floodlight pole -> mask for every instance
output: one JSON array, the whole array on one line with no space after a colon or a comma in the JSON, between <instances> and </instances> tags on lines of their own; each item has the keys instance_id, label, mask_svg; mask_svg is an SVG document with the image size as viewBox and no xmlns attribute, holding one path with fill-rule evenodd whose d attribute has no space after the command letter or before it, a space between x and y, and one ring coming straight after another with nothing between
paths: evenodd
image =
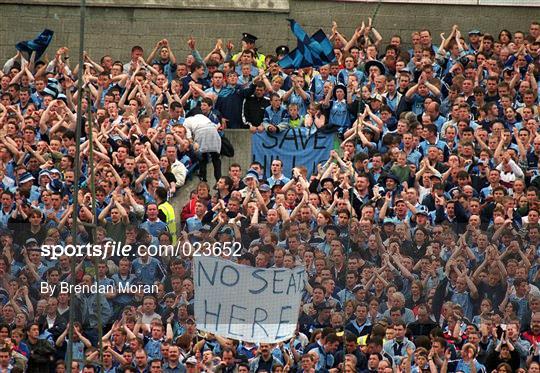
<instances>
[{"instance_id":1,"label":"floodlight pole","mask_svg":"<svg viewBox=\"0 0 540 373\"><path fill-rule=\"evenodd\" d=\"M78 223L78 214L79 206L78 202L79 182L81 173L80 150L80 141L82 129L82 124L83 114L82 109L83 87L83 81L82 77L84 70L84 42L85 28L86 6L86 0L80 0L80 7L79 45L79 65L77 83L77 90L78 94L75 146L76 147L74 164L75 172L75 176L74 189L72 193L73 204L72 221L73 221L71 235L72 233L72 244L77 245ZM73 342L75 311L74 307L75 295L72 291L70 294L69 323L67 354L67 368L71 372L73 357ZM71 258L71 276L70 280L72 285L76 285L75 258Z\"/></svg>"}]
</instances>

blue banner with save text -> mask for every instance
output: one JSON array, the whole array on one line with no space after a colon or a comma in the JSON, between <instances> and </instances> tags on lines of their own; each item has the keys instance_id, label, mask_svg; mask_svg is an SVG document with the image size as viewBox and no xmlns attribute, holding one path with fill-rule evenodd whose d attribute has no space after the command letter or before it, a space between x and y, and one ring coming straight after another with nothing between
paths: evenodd
<instances>
[{"instance_id":1,"label":"blue banner with save text","mask_svg":"<svg viewBox=\"0 0 540 373\"><path fill-rule=\"evenodd\" d=\"M317 165L327 161L333 148L334 133L325 133L313 127L309 128L302 127L300 128L291 128L275 133L266 132L254 134L252 140L252 147L253 161L258 161L263 165L265 172L265 178L270 176L271 163L275 159L280 159L283 163L283 175L290 176L293 168L299 166L306 166L308 173L308 177L317 172Z\"/></svg>"}]
</instances>

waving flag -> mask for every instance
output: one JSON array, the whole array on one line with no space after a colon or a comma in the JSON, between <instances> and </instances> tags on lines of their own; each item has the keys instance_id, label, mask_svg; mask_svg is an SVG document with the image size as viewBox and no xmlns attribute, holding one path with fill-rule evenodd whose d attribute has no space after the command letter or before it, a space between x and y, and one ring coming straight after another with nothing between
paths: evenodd
<instances>
[{"instance_id":1,"label":"waving flag","mask_svg":"<svg viewBox=\"0 0 540 373\"><path fill-rule=\"evenodd\" d=\"M26 41L22 41L16 44L16 49L21 52L25 52L28 53L28 59L32 52L35 52L35 61L38 61L45 51L52 39L54 32L46 28L43 32L38 35L35 39Z\"/></svg>"},{"instance_id":2,"label":"waving flag","mask_svg":"<svg viewBox=\"0 0 540 373\"><path fill-rule=\"evenodd\" d=\"M279 66L285 69L293 68L295 69L307 67L319 67L332 62L336 60L332 44L322 29L320 29L310 37L306 33L298 23L294 19L289 19L292 31L298 40L297 48L291 52L278 62Z\"/></svg>"}]
</instances>

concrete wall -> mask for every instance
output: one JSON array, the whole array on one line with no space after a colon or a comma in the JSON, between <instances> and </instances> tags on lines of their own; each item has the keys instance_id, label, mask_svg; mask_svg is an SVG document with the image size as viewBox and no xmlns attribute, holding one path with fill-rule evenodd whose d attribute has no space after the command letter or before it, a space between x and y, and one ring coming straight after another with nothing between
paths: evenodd
<instances>
[{"instance_id":1,"label":"concrete wall","mask_svg":"<svg viewBox=\"0 0 540 373\"><path fill-rule=\"evenodd\" d=\"M184 56L188 51L186 41L190 34L197 39L199 49L204 53L212 49L216 38L232 39L238 46L241 32L249 32L261 38L258 43L263 53L272 52L278 44L287 44L293 48L295 42L288 28L286 18L295 18L311 33L320 27L329 32L332 19L337 21L341 31L350 36L358 24L375 14L378 4L361 2L356 3L319 0L289 0L289 12L256 11L253 7L248 11L222 11L186 9L163 9L119 7L115 8L89 7L87 13L86 50L97 59L104 54L111 54L114 58L127 60L131 46L139 44L149 51L159 39L167 37L177 55ZM493 7L450 5L394 4L382 3L375 16L375 27L387 38L395 33L402 35L405 42L409 41L411 31L426 27L433 31L437 43L441 32L448 32L454 23L458 23L463 31L478 27L485 32L497 33L502 28L527 30L531 21L540 19L540 8L514 7ZM56 34L49 52L50 57L59 46L66 45L70 47L72 58L76 59L78 49L79 9L74 6L42 5L28 5L29 0L23 4L13 4L14 0L0 0L0 62L14 54L14 46L17 41L32 38L44 28L54 29Z\"/></svg>"},{"instance_id":2,"label":"concrete wall","mask_svg":"<svg viewBox=\"0 0 540 373\"><path fill-rule=\"evenodd\" d=\"M180 9L219 10L238 10L280 12L288 12L289 8L289 0L86 0L84 4L88 7L114 7L172 9ZM80 0L25 0L24 4L29 5L68 6L80 6ZM1 3L12 4L20 4L21 0L2 0ZM477 0L457 0L460 1L479 1Z\"/></svg>"},{"instance_id":3,"label":"concrete wall","mask_svg":"<svg viewBox=\"0 0 540 373\"><path fill-rule=\"evenodd\" d=\"M226 136L231 142L235 149L235 158L222 157L222 171L223 175L227 175L229 166L233 163L237 163L241 165L243 173L245 174L252 160L251 145L251 133L247 130L231 130L226 130ZM183 207L188 201L192 190L195 190L199 180L195 174L190 181L189 179L184 186L179 190L177 196L170 202L175 208L175 213L177 217L177 221L179 221L180 214ZM207 169L208 177L208 181L211 188L215 185L215 181L213 177L213 170L212 163L210 162Z\"/></svg>"},{"instance_id":4,"label":"concrete wall","mask_svg":"<svg viewBox=\"0 0 540 373\"><path fill-rule=\"evenodd\" d=\"M251 133L246 130L226 130L225 134L235 149L235 156L232 158L222 157L222 172L225 173L227 172L228 168L232 163L236 163L240 164L244 173L248 170L249 165L252 161L251 142Z\"/></svg>"}]
</instances>

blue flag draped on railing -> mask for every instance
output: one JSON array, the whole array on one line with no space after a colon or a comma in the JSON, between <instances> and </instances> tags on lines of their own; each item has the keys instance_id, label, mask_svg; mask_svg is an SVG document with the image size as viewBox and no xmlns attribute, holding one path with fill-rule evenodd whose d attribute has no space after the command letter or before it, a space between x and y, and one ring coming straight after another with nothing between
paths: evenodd
<instances>
[{"instance_id":1,"label":"blue flag draped on railing","mask_svg":"<svg viewBox=\"0 0 540 373\"><path fill-rule=\"evenodd\" d=\"M35 51L35 61L38 61L43 54L50 43L52 39L54 32L48 29L43 30L36 38L32 40L22 41L16 44L16 48L18 51L28 53L27 58L30 58L31 53Z\"/></svg>"},{"instance_id":2,"label":"blue flag draped on railing","mask_svg":"<svg viewBox=\"0 0 540 373\"><path fill-rule=\"evenodd\" d=\"M298 40L297 48L291 52L278 62L279 66L284 69L294 68L295 69L307 67L319 67L334 62L336 58L334 53L332 44L322 29L320 29L310 37L306 33L298 23L294 19L289 19L292 31Z\"/></svg>"}]
</instances>

